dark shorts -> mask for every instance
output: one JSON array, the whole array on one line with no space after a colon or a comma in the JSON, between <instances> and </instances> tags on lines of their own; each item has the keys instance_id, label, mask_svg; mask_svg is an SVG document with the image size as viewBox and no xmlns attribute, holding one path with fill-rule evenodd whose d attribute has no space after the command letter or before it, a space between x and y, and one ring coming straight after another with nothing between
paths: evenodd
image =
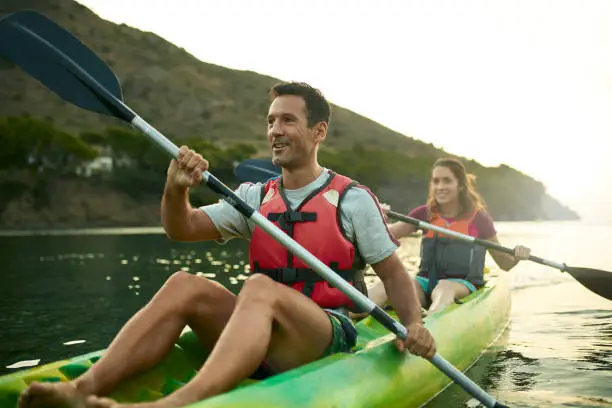
<instances>
[{"instance_id":1,"label":"dark shorts","mask_svg":"<svg viewBox=\"0 0 612 408\"><path fill-rule=\"evenodd\" d=\"M332 326L332 340L329 346L320 358L342 352L351 352L356 343L357 337L357 331L351 319L336 310L324 309L328 316ZM253 374L249 378L258 380L262 380L276 374L272 368L263 362Z\"/></svg>"},{"instance_id":2,"label":"dark shorts","mask_svg":"<svg viewBox=\"0 0 612 408\"><path fill-rule=\"evenodd\" d=\"M328 314L328 316L332 325L332 341L326 352L321 356L323 357L341 352L351 352L356 343L357 337L357 331L352 320L348 317L341 313L330 309L324 309Z\"/></svg>"}]
</instances>

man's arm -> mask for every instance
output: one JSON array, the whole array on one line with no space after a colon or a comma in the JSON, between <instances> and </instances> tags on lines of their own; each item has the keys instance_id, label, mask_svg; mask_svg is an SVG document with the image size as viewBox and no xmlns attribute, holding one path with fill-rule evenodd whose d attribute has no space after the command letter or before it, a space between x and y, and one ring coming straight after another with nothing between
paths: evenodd
<instances>
[{"instance_id":1,"label":"man's arm","mask_svg":"<svg viewBox=\"0 0 612 408\"><path fill-rule=\"evenodd\" d=\"M395 252L391 256L376 264L372 265L373 269L380 278L390 303L397 312L403 325L407 327L414 323L421 324L420 304L414 283Z\"/></svg>"},{"instance_id":2,"label":"man's arm","mask_svg":"<svg viewBox=\"0 0 612 408\"><path fill-rule=\"evenodd\" d=\"M345 228L354 239L360 253L366 263L370 264L381 279L386 290L391 304L397 312L401 322L407 328L408 336L405 341L398 340L396 344L399 350L407 349L412 353L429 358L435 354L435 343L430 333L421 323L419 299L414 284L396 253L399 244L393 240L386 226L381 210L375 197L368 191L357 188L349 190L345 196L341 209L350 221Z\"/></svg>"},{"instance_id":3,"label":"man's arm","mask_svg":"<svg viewBox=\"0 0 612 408\"><path fill-rule=\"evenodd\" d=\"M187 242L211 240L217 240L221 238L221 235L208 215L203 211L197 208L193 208L189 201L189 189L172 188L166 184L161 204L161 212L162 224L168 238L177 241Z\"/></svg>"},{"instance_id":4,"label":"man's arm","mask_svg":"<svg viewBox=\"0 0 612 408\"><path fill-rule=\"evenodd\" d=\"M161 204L161 212L162 224L167 235L171 239L179 241L196 241L217 239L222 237L208 215L201 211L192 207L189 201L189 189L200 184L202 177L202 172L208 169L208 162L200 155L191 150L186 146L181 146L176 160L172 160L167 171L167 177Z\"/></svg>"},{"instance_id":5,"label":"man's arm","mask_svg":"<svg viewBox=\"0 0 612 408\"><path fill-rule=\"evenodd\" d=\"M412 353L426 358L430 358L434 356L436 352L436 347L434 339L426 328L422 324L422 320L420 314L420 306L417 293L413 282L396 253L392 255L380 262L372 266L377 274L381 279L388 295L391 304L398 314L401 322L406 328L408 334L405 340L396 339L396 345L401 352L406 348Z\"/></svg>"}]
</instances>

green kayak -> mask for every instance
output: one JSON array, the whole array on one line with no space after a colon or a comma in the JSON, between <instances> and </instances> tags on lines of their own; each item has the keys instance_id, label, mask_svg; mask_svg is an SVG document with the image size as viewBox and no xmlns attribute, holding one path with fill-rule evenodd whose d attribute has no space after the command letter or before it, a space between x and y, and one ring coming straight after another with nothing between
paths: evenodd
<instances>
[{"instance_id":1,"label":"green kayak","mask_svg":"<svg viewBox=\"0 0 612 408\"><path fill-rule=\"evenodd\" d=\"M333 355L312 363L261 381L248 380L229 392L189 406L195 408L224 407L397 407L419 407L433 398L450 384L450 380L425 359L413 355L397 353L393 343L394 336L369 316L357 323L359 338L355 353ZM450 306L440 313L424 319L435 338L439 354L460 370L468 369L504 330L508 322L511 302L507 279L492 273L487 275L488 281L486 285L457 304ZM206 356L192 332L188 331L183 333L173 350L152 370L134 377L120 385L111 396L121 402L137 402L157 399L177 389L194 376ZM0 407L14 407L21 391L32 381L66 381L81 374L103 354L103 350L7 375L0 378Z\"/></svg>"}]
</instances>

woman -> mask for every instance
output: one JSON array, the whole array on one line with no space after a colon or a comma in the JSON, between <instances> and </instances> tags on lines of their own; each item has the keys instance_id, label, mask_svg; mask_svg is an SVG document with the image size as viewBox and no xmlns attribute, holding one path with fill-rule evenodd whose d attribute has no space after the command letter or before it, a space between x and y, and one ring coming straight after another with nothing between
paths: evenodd
<instances>
[{"instance_id":1,"label":"woman","mask_svg":"<svg viewBox=\"0 0 612 408\"><path fill-rule=\"evenodd\" d=\"M426 308L430 301L428 314L438 312L451 303L468 295L484 284L483 272L485 263L486 247L466 242L431 231L424 231L421 247L421 261L416 279L417 289L422 306ZM461 161L453 158L440 158L433 165L427 204L411 210L409 216L432 224L468 235L494 242L499 243L492 219L486 210L484 202L474 187L474 176L467 173ZM508 271L520 261L529 258L530 249L518 244L514 249L514 255L493 250L489 250L495 262L501 269ZM397 240L416 231L416 225L401 222L396 222L388 227ZM383 284L379 283L369 290L371 299L381 307L387 299ZM382 205L385 216L389 210L388 206Z\"/></svg>"}]
</instances>

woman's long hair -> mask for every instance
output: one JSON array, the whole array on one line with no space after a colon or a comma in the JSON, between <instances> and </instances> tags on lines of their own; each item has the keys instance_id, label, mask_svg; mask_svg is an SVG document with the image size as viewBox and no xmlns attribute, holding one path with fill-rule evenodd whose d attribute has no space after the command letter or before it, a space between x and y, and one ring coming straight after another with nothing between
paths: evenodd
<instances>
[{"instance_id":1,"label":"woman's long hair","mask_svg":"<svg viewBox=\"0 0 612 408\"><path fill-rule=\"evenodd\" d=\"M462 162L455 158L445 157L437 160L432 167L432 171L434 167L445 167L449 169L458 180L458 194L460 207L459 218L469 217L475 210L482 210L486 209L486 204L475 188L475 175L467 173L465 168ZM435 196L433 184L430 179L428 197L427 202L427 206L430 213L439 212Z\"/></svg>"}]
</instances>

